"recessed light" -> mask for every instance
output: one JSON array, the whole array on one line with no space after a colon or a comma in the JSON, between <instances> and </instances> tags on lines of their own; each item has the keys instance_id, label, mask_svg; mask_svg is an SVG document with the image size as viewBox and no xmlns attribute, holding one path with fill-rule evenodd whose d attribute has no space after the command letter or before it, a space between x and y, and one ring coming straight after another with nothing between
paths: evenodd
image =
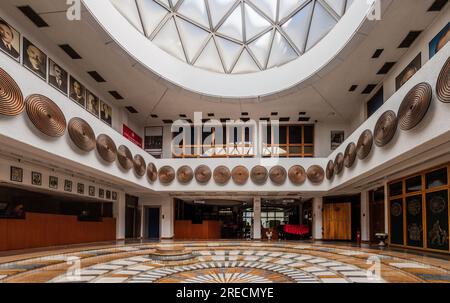
<instances>
[{"instance_id":1,"label":"recessed light","mask_svg":"<svg viewBox=\"0 0 450 303\"><path fill-rule=\"evenodd\" d=\"M370 94L377 85L375 84L371 84L367 85L365 89L362 92L362 94Z\"/></svg>"},{"instance_id":2,"label":"recessed light","mask_svg":"<svg viewBox=\"0 0 450 303\"><path fill-rule=\"evenodd\" d=\"M131 113L133 114L137 114L138 112L134 107L130 106L126 106L125 108Z\"/></svg>"},{"instance_id":3,"label":"recessed light","mask_svg":"<svg viewBox=\"0 0 450 303\"><path fill-rule=\"evenodd\" d=\"M423 31L410 31L401 43L398 48L409 48L417 38L422 32Z\"/></svg>"},{"instance_id":4,"label":"recessed light","mask_svg":"<svg viewBox=\"0 0 450 303\"><path fill-rule=\"evenodd\" d=\"M39 28L45 27L49 27L48 23L44 21L34 9L28 5L24 6L18 6L18 9Z\"/></svg>"},{"instance_id":5,"label":"recessed light","mask_svg":"<svg viewBox=\"0 0 450 303\"><path fill-rule=\"evenodd\" d=\"M68 44L62 44L58 46L70 57L70 58L75 60L82 59L81 55L76 51Z\"/></svg>"},{"instance_id":6,"label":"recessed light","mask_svg":"<svg viewBox=\"0 0 450 303\"><path fill-rule=\"evenodd\" d=\"M103 83L107 81L96 71L88 71L87 73L96 81L99 83Z\"/></svg>"},{"instance_id":7,"label":"recessed light","mask_svg":"<svg viewBox=\"0 0 450 303\"><path fill-rule=\"evenodd\" d=\"M372 56L373 59L379 58L383 52L385 50L383 49L377 49Z\"/></svg>"}]
</instances>

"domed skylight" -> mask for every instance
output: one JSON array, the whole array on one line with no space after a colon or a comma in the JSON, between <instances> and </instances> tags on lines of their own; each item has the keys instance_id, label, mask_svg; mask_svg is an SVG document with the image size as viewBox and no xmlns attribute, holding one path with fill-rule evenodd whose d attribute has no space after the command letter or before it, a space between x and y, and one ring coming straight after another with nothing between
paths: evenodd
<instances>
[{"instance_id":1,"label":"domed skylight","mask_svg":"<svg viewBox=\"0 0 450 303\"><path fill-rule=\"evenodd\" d=\"M354 0L110 0L127 20L161 49L183 61L200 68L219 73L251 73L280 66L297 58L310 49L324 37L336 24Z\"/></svg>"}]
</instances>

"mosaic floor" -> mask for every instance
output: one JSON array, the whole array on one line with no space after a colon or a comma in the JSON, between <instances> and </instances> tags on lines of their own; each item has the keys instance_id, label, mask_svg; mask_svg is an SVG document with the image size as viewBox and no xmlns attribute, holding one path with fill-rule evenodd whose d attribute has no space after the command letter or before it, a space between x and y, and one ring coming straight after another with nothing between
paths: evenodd
<instances>
[{"instance_id":1,"label":"mosaic floor","mask_svg":"<svg viewBox=\"0 0 450 303\"><path fill-rule=\"evenodd\" d=\"M369 283L403 282L407 283L438 282L450 282L450 262L448 257L438 258L388 250L379 250L339 245L290 242L240 242L223 241L219 242L182 242L108 245L85 248L76 248L0 257L0 282L13 283L43 282L66 283L253 283ZM158 247L175 247L185 249L184 253L178 253L172 256L157 256Z\"/></svg>"}]
</instances>

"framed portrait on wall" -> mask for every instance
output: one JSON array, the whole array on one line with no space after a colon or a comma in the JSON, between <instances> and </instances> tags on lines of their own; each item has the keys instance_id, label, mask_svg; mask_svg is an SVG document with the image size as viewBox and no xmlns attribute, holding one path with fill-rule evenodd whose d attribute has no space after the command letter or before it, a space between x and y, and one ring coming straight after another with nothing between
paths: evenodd
<instances>
[{"instance_id":1,"label":"framed portrait on wall","mask_svg":"<svg viewBox=\"0 0 450 303\"><path fill-rule=\"evenodd\" d=\"M58 177L53 176L49 176L49 188L54 189L58 189Z\"/></svg>"},{"instance_id":2,"label":"framed portrait on wall","mask_svg":"<svg viewBox=\"0 0 450 303\"><path fill-rule=\"evenodd\" d=\"M118 197L117 192L114 192L113 190L112 195L112 200L116 201Z\"/></svg>"},{"instance_id":3,"label":"framed portrait on wall","mask_svg":"<svg viewBox=\"0 0 450 303\"><path fill-rule=\"evenodd\" d=\"M23 65L32 72L43 80L47 80L47 55L40 49L26 38L23 38L23 51L22 53Z\"/></svg>"},{"instance_id":4,"label":"framed portrait on wall","mask_svg":"<svg viewBox=\"0 0 450 303\"><path fill-rule=\"evenodd\" d=\"M93 186L89 186L88 192L89 194L89 196L95 196L95 187Z\"/></svg>"},{"instance_id":5,"label":"framed portrait on wall","mask_svg":"<svg viewBox=\"0 0 450 303\"><path fill-rule=\"evenodd\" d=\"M450 22L430 41L429 46L429 57L430 59L434 57L447 43L450 39Z\"/></svg>"},{"instance_id":6,"label":"framed portrait on wall","mask_svg":"<svg viewBox=\"0 0 450 303\"><path fill-rule=\"evenodd\" d=\"M7 22L0 18L0 49L6 54L18 62L19 62L20 58L20 33L16 30L9 24Z\"/></svg>"},{"instance_id":7,"label":"framed portrait on wall","mask_svg":"<svg viewBox=\"0 0 450 303\"><path fill-rule=\"evenodd\" d=\"M18 167L11 166L10 176L10 180L16 182L23 182L23 169Z\"/></svg>"},{"instance_id":8,"label":"framed portrait on wall","mask_svg":"<svg viewBox=\"0 0 450 303\"><path fill-rule=\"evenodd\" d=\"M106 191L106 199L111 199L111 191L107 190Z\"/></svg>"},{"instance_id":9,"label":"framed portrait on wall","mask_svg":"<svg viewBox=\"0 0 450 303\"><path fill-rule=\"evenodd\" d=\"M73 184L71 180L65 180L64 185L64 191L68 192L72 192L72 184Z\"/></svg>"},{"instance_id":10,"label":"framed portrait on wall","mask_svg":"<svg viewBox=\"0 0 450 303\"><path fill-rule=\"evenodd\" d=\"M88 90L86 90L87 101L86 106L87 111L89 112L98 118L99 116L99 98L91 92Z\"/></svg>"},{"instance_id":11,"label":"framed portrait on wall","mask_svg":"<svg viewBox=\"0 0 450 303\"><path fill-rule=\"evenodd\" d=\"M31 178L32 182L32 185L41 186L42 186L42 174L38 172L34 172L33 170Z\"/></svg>"},{"instance_id":12,"label":"framed portrait on wall","mask_svg":"<svg viewBox=\"0 0 450 303\"><path fill-rule=\"evenodd\" d=\"M99 189L99 198L104 198L105 194L105 190L100 188Z\"/></svg>"},{"instance_id":13,"label":"framed portrait on wall","mask_svg":"<svg viewBox=\"0 0 450 303\"><path fill-rule=\"evenodd\" d=\"M419 53L410 63L396 78L396 91L400 89L408 80L414 76L414 75L421 67L422 62L421 57L421 53Z\"/></svg>"},{"instance_id":14,"label":"framed portrait on wall","mask_svg":"<svg viewBox=\"0 0 450 303\"><path fill-rule=\"evenodd\" d=\"M336 149L344 142L345 132L343 131L331 131L331 150L335 150Z\"/></svg>"},{"instance_id":15,"label":"framed portrait on wall","mask_svg":"<svg viewBox=\"0 0 450 303\"><path fill-rule=\"evenodd\" d=\"M67 95L68 91L68 72L59 65L49 58L49 76L48 81L50 85L58 90L65 95Z\"/></svg>"},{"instance_id":16,"label":"framed portrait on wall","mask_svg":"<svg viewBox=\"0 0 450 303\"><path fill-rule=\"evenodd\" d=\"M85 100L86 91L85 87L76 79L71 76L70 75L69 88L69 95L71 100L72 100L84 108L86 107L86 98Z\"/></svg>"},{"instance_id":17,"label":"framed portrait on wall","mask_svg":"<svg viewBox=\"0 0 450 303\"><path fill-rule=\"evenodd\" d=\"M112 109L109 105L102 101L100 101L100 117L102 121L106 123L110 126L112 126Z\"/></svg>"},{"instance_id":18,"label":"framed portrait on wall","mask_svg":"<svg viewBox=\"0 0 450 303\"><path fill-rule=\"evenodd\" d=\"M84 194L85 190L84 184L81 183L77 183L77 193L80 194Z\"/></svg>"}]
</instances>

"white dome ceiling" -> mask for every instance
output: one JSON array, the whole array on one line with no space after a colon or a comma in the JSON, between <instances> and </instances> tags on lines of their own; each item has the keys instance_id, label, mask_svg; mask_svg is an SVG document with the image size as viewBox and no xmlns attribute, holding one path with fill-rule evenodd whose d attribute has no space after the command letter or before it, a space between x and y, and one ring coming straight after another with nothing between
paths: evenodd
<instances>
[{"instance_id":1,"label":"white dome ceiling","mask_svg":"<svg viewBox=\"0 0 450 303\"><path fill-rule=\"evenodd\" d=\"M313 47L334 27L354 0L110 0L119 12L137 29L161 49L184 62L203 69L219 73L246 74L277 67L296 59Z\"/></svg>"}]
</instances>

